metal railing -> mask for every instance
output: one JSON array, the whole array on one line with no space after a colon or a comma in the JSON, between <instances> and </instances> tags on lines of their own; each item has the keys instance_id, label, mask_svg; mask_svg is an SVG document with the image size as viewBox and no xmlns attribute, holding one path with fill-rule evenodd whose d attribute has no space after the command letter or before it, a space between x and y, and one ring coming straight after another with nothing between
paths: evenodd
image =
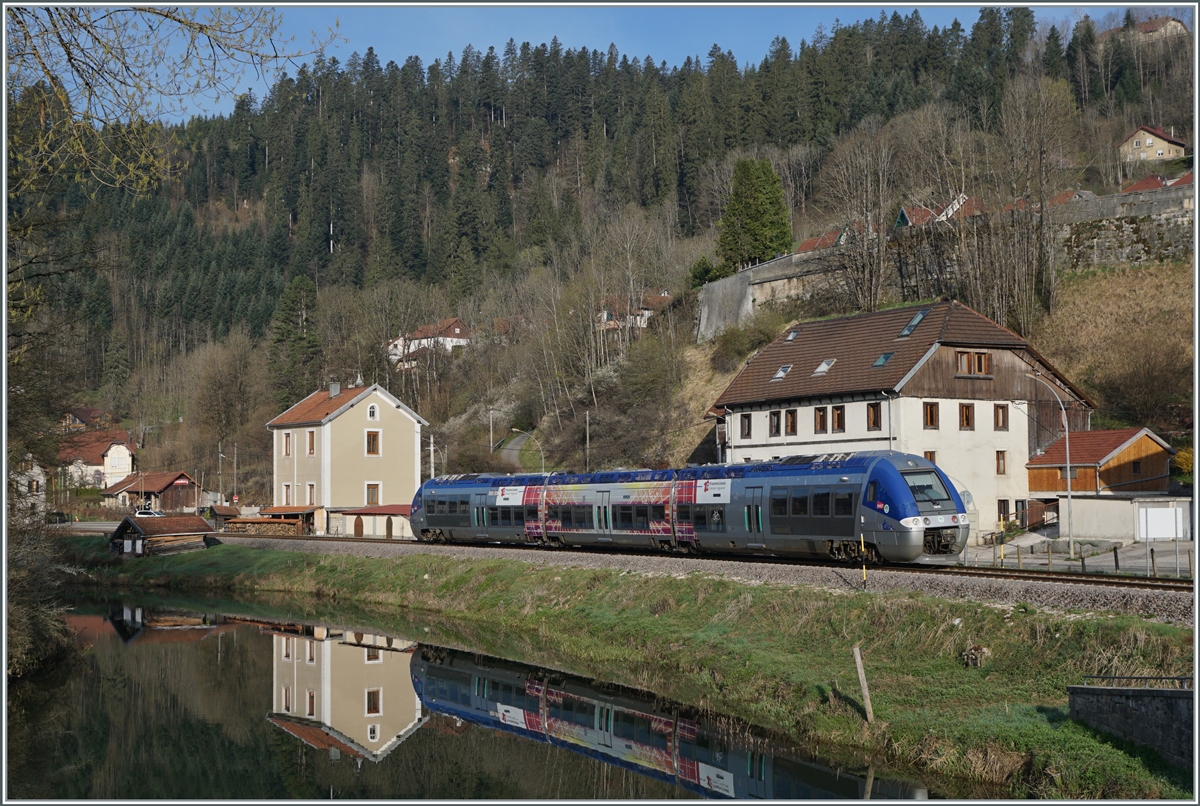
<instances>
[{"instance_id":1,"label":"metal railing","mask_svg":"<svg viewBox=\"0 0 1200 806\"><path fill-rule=\"evenodd\" d=\"M1193 677L1189 676L1183 677L1157 676L1114 676L1084 675L1083 680L1118 681L1173 681L1177 684L1173 688L1182 689L1193 689ZM1170 686L1157 686L1161 688L1170 688ZM1116 685L1116 682L1110 682L1109 685ZM1145 685L1144 687L1155 687L1153 686Z\"/></svg>"}]
</instances>

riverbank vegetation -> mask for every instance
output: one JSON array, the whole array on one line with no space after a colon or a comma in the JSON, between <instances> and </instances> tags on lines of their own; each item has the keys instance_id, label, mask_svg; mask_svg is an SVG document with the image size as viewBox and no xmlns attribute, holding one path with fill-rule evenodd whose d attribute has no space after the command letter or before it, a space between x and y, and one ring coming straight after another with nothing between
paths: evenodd
<instances>
[{"instance_id":1,"label":"riverbank vegetation","mask_svg":"<svg viewBox=\"0 0 1200 806\"><path fill-rule=\"evenodd\" d=\"M652 577L606 570L573 570L509 561L468 561L430 554L383 560L262 550L226 545L186 555L122 562L111 558L96 538L68 538L71 558L88 569L91 583L118 590L157 588L216 595L245 592L305 595L372 613L374 619L422 630L428 626L453 645L602 678L620 668L623 682L674 699L744 717L800 743L860 752L954 782L961 796L1187 798L1191 779L1149 751L1123 744L1066 719L1066 687L1087 674L1192 674L1192 631L1122 615L1049 612L938 600L915 593L851 593L747 584L706 576ZM867 725L851 652L857 642L862 646L875 722ZM976 645L987 646L992 656L983 667L964 667L961 653Z\"/></svg>"}]
</instances>

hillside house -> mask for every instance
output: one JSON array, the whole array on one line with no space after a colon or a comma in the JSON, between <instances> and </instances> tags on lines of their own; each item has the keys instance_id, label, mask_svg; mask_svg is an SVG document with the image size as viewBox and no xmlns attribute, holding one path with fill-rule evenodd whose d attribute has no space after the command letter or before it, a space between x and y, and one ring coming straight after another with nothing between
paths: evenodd
<instances>
[{"instance_id":1,"label":"hillside house","mask_svg":"<svg viewBox=\"0 0 1200 806\"><path fill-rule=\"evenodd\" d=\"M1158 128L1142 125L1126 137L1118 148L1121 160L1131 162L1142 160L1171 160L1180 158L1191 153L1191 146Z\"/></svg>"},{"instance_id":2,"label":"hillside house","mask_svg":"<svg viewBox=\"0 0 1200 806\"><path fill-rule=\"evenodd\" d=\"M795 325L753 357L719 397L709 413L717 419L717 440L724 460L732 462L766 461L787 456L891 449L927 457L973 494L984 532L1025 507L1030 496L1024 464L1062 434L1059 406L1048 389L1025 374L1038 374L1054 386L1070 413L1072 433L1088 429L1092 403L1021 337L956 301L935 303Z\"/></svg>"},{"instance_id":3,"label":"hillside house","mask_svg":"<svg viewBox=\"0 0 1200 806\"><path fill-rule=\"evenodd\" d=\"M101 491L103 507L123 509L151 509L165 511L195 511L200 503L200 486L185 472L166 471L162 472L136 472L129 475Z\"/></svg>"},{"instance_id":4,"label":"hillside house","mask_svg":"<svg viewBox=\"0 0 1200 806\"><path fill-rule=\"evenodd\" d=\"M919 226L944 222L954 219L960 220L974 216L984 214L985 210L980 200L960 193L955 199L932 208L921 206L905 207L901 209L896 222L895 227Z\"/></svg>"},{"instance_id":5,"label":"hillside house","mask_svg":"<svg viewBox=\"0 0 1200 806\"><path fill-rule=\"evenodd\" d=\"M46 473L33 458L32 454L27 453L24 460L17 462L9 468L9 509L15 515L18 510L39 518L47 512Z\"/></svg>"},{"instance_id":6,"label":"hillside house","mask_svg":"<svg viewBox=\"0 0 1200 806\"><path fill-rule=\"evenodd\" d=\"M601 331L627 329L644 329L648 327L651 317L666 308L672 301L672 295L665 289L658 292L644 292L639 303L632 304L627 297L616 295L606 296L601 302L596 315L596 328Z\"/></svg>"},{"instance_id":7,"label":"hillside house","mask_svg":"<svg viewBox=\"0 0 1200 806\"><path fill-rule=\"evenodd\" d=\"M385 636L318 627L302 628L301 634L281 629L263 631L272 636L272 703L268 721L317 750L330 753L331 760L345 756L379 762L429 720L413 685L410 665L415 643Z\"/></svg>"},{"instance_id":8,"label":"hillside house","mask_svg":"<svg viewBox=\"0 0 1200 806\"><path fill-rule=\"evenodd\" d=\"M1129 33L1132 44L1137 45L1153 43L1179 36L1187 36L1189 32L1185 24L1176 18L1168 16L1162 16L1136 23ZM1099 32L1096 37L1098 45L1102 50L1112 38L1124 34L1126 30L1123 26Z\"/></svg>"},{"instance_id":9,"label":"hillside house","mask_svg":"<svg viewBox=\"0 0 1200 806\"><path fill-rule=\"evenodd\" d=\"M420 327L412 333L398 337L387 345L388 356L394 365L404 362L419 350L434 349L450 352L456 347L463 347L470 343L471 333L460 318L453 317Z\"/></svg>"},{"instance_id":10,"label":"hillside house","mask_svg":"<svg viewBox=\"0 0 1200 806\"><path fill-rule=\"evenodd\" d=\"M305 398L266 424L273 433L273 506L262 510L259 515L301 516L310 522L316 535L327 533L332 515L346 509L392 504L410 504L420 484L421 428L429 423L381 386L343 388L335 382Z\"/></svg>"},{"instance_id":11,"label":"hillside house","mask_svg":"<svg viewBox=\"0 0 1200 806\"><path fill-rule=\"evenodd\" d=\"M112 429L118 426L118 422L114 415L101 409L93 407L76 407L65 413L62 418L60 424L64 434L76 431L88 429L96 430L105 429Z\"/></svg>"},{"instance_id":12,"label":"hillside house","mask_svg":"<svg viewBox=\"0 0 1200 806\"><path fill-rule=\"evenodd\" d=\"M1112 430L1088 431L1070 434L1071 488L1073 493L1113 494L1118 493L1155 493L1168 494L1170 490L1170 459L1176 450L1146 427ZM1054 441L1042 452L1030 458L1027 463L1030 497L1043 499L1054 499L1067 491L1066 470L1066 437Z\"/></svg>"},{"instance_id":13,"label":"hillside house","mask_svg":"<svg viewBox=\"0 0 1200 806\"><path fill-rule=\"evenodd\" d=\"M63 480L71 486L104 488L114 484L134 471L136 451L130 434L122 429L107 430L70 430L62 439L59 452L60 470Z\"/></svg>"}]
</instances>

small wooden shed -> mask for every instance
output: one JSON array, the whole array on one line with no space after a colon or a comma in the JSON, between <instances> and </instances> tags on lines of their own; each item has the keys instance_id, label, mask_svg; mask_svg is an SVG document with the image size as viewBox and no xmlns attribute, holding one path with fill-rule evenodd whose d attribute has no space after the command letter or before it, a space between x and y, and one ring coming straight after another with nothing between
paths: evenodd
<instances>
[{"instance_id":1,"label":"small wooden shed","mask_svg":"<svg viewBox=\"0 0 1200 806\"><path fill-rule=\"evenodd\" d=\"M109 541L110 551L122 557L158 556L206 548L205 536L215 533L213 527L202 517L191 515L174 517L126 517L114 531Z\"/></svg>"},{"instance_id":2,"label":"small wooden shed","mask_svg":"<svg viewBox=\"0 0 1200 806\"><path fill-rule=\"evenodd\" d=\"M1099 494L1134 493L1155 493L1168 494L1170 490L1170 458L1177 451L1146 427L1109 430L1074 432L1070 433L1071 492ZM1030 498L1056 498L1067 490L1066 463L1066 436L1049 445L1045 452L1032 458L1027 465Z\"/></svg>"}]
</instances>

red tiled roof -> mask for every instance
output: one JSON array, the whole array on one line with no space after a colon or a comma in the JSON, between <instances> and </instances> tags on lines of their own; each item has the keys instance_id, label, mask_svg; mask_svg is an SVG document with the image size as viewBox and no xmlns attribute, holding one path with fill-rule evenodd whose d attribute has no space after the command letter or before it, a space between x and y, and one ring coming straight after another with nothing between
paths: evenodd
<instances>
[{"instance_id":1,"label":"red tiled roof","mask_svg":"<svg viewBox=\"0 0 1200 806\"><path fill-rule=\"evenodd\" d=\"M1152 175L1148 175L1122 190L1121 193L1127 193L1145 191L1160 189L1167 186L1162 177Z\"/></svg>"},{"instance_id":2,"label":"red tiled roof","mask_svg":"<svg viewBox=\"0 0 1200 806\"><path fill-rule=\"evenodd\" d=\"M802 323L792 327L754 357L716 400L714 408L784 399L791 400L814 396L892 390L914 368L934 343L1030 349L1025 340L957 301L933 303L829 320ZM906 338L898 335L921 309L930 311ZM824 375L813 376L823 360L837 359ZM883 367L872 366L885 353L895 354ZM791 368L780 380L772 380L779 369L790 364ZM797 335L789 342L787 335L794 331Z\"/></svg>"},{"instance_id":3,"label":"red tiled roof","mask_svg":"<svg viewBox=\"0 0 1200 806\"><path fill-rule=\"evenodd\" d=\"M660 310L670 304L672 297L668 292L664 291L661 293L654 293L648 292L642 295L642 308L649 310Z\"/></svg>"},{"instance_id":4,"label":"red tiled roof","mask_svg":"<svg viewBox=\"0 0 1200 806\"><path fill-rule=\"evenodd\" d=\"M210 508L214 514L223 517L236 517L240 516L240 510L238 507L223 505L212 505Z\"/></svg>"},{"instance_id":5,"label":"red tiled roof","mask_svg":"<svg viewBox=\"0 0 1200 806\"><path fill-rule=\"evenodd\" d=\"M170 471L158 472L143 472L139 471L131 474L102 491L101 495L116 495L127 490L132 491L158 494L174 484L178 478L185 478L190 485L196 485L196 481L184 472L174 472Z\"/></svg>"},{"instance_id":6,"label":"red tiled roof","mask_svg":"<svg viewBox=\"0 0 1200 806\"><path fill-rule=\"evenodd\" d=\"M1162 444L1162 440L1145 428L1128 428L1124 429L1076 432L1070 433L1071 465L1100 465L1112 454L1145 434ZM1026 467L1045 466L1066 466L1066 436L1049 445L1044 453L1029 460Z\"/></svg>"},{"instance_id":7,"label":"red tiled roof","mask_svg":"<svg viewBox=\"0 0 1200 806\"><path fill-rule=\"evenodd\" d=\"M291 505L287 506L274 506L262 508L258 511L260 515L286 514L306 514L315 511L316 506L308 506Z\"/></svg>"},{"instance_id":8,"label":"red tiled roof","mask_svg":"<svg viewBox=\"0 0 1200 806\"><path fill-rule=\"evenodd\" d=\"M336 397L330 397L329 389L322 389L313 393L267 423L268 428L277 426L319 423L325 420L328 416L354 398L356 394L351 393L362 390L342 389Z\"/></svg>"},{"instance_id":9,"label":"red tiled roof","mask_svg":"<svg viewBox=\"0 0 1200 806\"><path fill-rule=\"evenodd\" d=\"M342 514L359 515L383 515L387 516L396 515L407 517L411 514L411 505L407 504L394 504L390 505L382 505L372 506L349 510L344 510Z\"/></svg>"},{"instance_id":10,"label":"red tiled roof","mask_svg":"<svg viewBox=\"0 0 1200 806\"><path fill-rule=\"evenodd\" d=\"M830 247L836 244L837 239L841 232L840 228L826 232L816 237L804 240L796 249L796 253L801 253Z\"/></svg>"},{"instance_id":11,"label":"red tiled roof","mask_svg":"<svg viewBox=\"0 0 1200 806\"><path fill-rule=\"evenodd\" d=\"M409 341L436 338L451 338L468 339L470 334L465 324L458 316L440 320L435 323L422 326L406 337ZM454 332L457 327L459 332Z\"/></svg>"},{"instance_id":12,"label":"red tiled roof","mask_svg":"<svg viewBox=\"0 0 1200 806\"><path fill-rule=\"evenodd\" d=\"M356 749L329 734L322 724L309 723L284 717L269 716L267 720L317 750L324 751L335 748L344 754L360 758L364 755Z\"/></svg>"},{"instance_id":13,"label":"red tiled roof","mask_svg":"<svg viewBox=\"0 0 1200 806\"><path fill-rule=\"evenodd\" d=\"M1159 128L1143 125L1137 128L1129 135L1124 139L1127 140L1133 137L1140 131L1145 131L1153 136L1176 145L1187 147L1186 143L1173 137Z\"/></svg>"},{"instance_id":14,"label":"red tiled roof","mask_svg":"<svg viewBox=\"0 0 1200 806\"><path fill-rule=\"evenodd\" d=\"M78 460L82 460L86 465L103 465L103 454L114 444L124 445L133 453L135 452L130 435L125 430L105 430L101 431L78 431L64 436L60 444L59 459L66 465Z\"/></svg>"},{"instance_id":15,"label":"red tiled roof","mask_svg":"<svg viewBox=\"0 0 1200 806\"><path fill-rule=\"evenodd\" d=\"M1180 186L1193 184L1193 172L1189 171L1182 176L1174 180L1167 182L1168 186Z\"/></svg>"}]
</instances>

